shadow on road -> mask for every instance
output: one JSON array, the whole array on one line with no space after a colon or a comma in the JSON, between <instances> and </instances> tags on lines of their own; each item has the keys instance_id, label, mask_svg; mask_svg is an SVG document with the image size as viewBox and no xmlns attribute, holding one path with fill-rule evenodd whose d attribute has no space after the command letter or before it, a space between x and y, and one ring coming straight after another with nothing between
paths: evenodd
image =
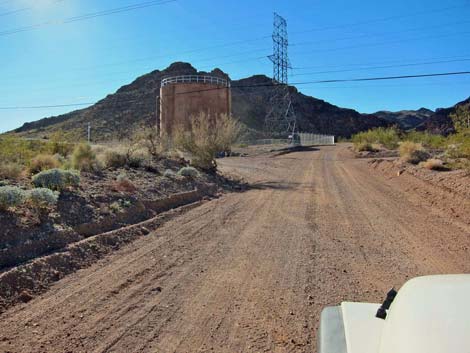
<instances>
[{"instance_id":1,"label":"shadow on road","mask_svg":"<svg viewBox=\"0 0 470 353\"><path fill-rule=\"evenodd\" d=\"M290 147L280 150L276 153L273 154L273 158L274 157L280 156L296 152L307 152L316 151L320 150L316 147L310 146L297 146L293 147Z\"/></svg>"}]
</instances>

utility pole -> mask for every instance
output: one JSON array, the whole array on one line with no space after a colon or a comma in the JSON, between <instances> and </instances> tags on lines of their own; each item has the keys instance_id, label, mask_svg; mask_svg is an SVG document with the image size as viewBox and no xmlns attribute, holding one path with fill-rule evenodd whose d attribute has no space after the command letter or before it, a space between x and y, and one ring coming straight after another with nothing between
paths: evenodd
<instances>
[{"instance_id":1,"label":"utility pole","mask_svg":"<svg viewBox=\"0 0 470 353\"><path fill-rule=\"evenodd\" d=\"M273 54L268 57L273 62L273 82L275 86L270 101L270 109L265 118L265 128L266 134L272 137L286 133L291 134L294 139L297 127L296 117L292 102L288 84L288 70L291 66L288 56L288 44L287 21L282 17L274 12L274 28L272 37L273 41Z\"/></svg>"},{"instance_id":2,"label":"utility pole","mask_svg":"<svg viewBox=\"0 0 470 353\"><path fill-rule=\"evenodd\" d=\"M87 138L89 144L91 141L91 123L88 123L87 130Z\"/></svg>"}]
</instances>

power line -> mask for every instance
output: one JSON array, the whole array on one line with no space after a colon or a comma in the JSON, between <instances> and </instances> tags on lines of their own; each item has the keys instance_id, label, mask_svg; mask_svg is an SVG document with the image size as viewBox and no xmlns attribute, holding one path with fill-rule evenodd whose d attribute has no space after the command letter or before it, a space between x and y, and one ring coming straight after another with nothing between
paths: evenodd
<instances>
[{"instance_id":1,"label":"power line","mask_svg":"<svg viewBox=\"0 0 470 353\"><path fill-rule=\"evenodd\" d=\"M461 71L457 72L432 73L424 74L418 74L394 76L371 77L361 78L339 79L309 81L295 82L291 83L292 86L328 83L351 82L363 82L370 81L391 80L410 79L414 78L437 77L451 76L466 75L470 75L470 71ZM26 106L20 106L0 107L0 110L11 110L34 109L40 109L64 107L83 106L87 105L100 104L102 101L97 102L75 103L66 104L50 105ZM231 86L232 89L243 88L247 88L278 87L283 85L270 82L268 83L237 85ZM175 95L181 95L199 93L203 92L223 89L227 89L227 87L211 87L211 88L180 92L176 92ZM129 100L119 99L118 103L128 103L142 101L137 99Z\"/></svg>"},{"instance_id":2,"label":"power line","mask_svg":"<svg viewBox=\"0 0 470 353\"><path fill-rule=\"evenodd\" d=\"M31 31L40 28L53 25L60 25L72 23L115 14L120 13L127 12L159 5L175 2L177 0L155 0L135 4L96 12L68 18L61 20L52 20L37 24L32 25L4 31L0 31L0 36L5 36L23 32Z\"/></svg>"},{"instance_id":3,"label":"power line","mask_svg":"<svg viewBox=\"0 0 470 353\"><path fill-rule=\"evenodd\" d=\"M297 52L297 54L305 54L323 52L331 52L351 49L355 49L367 47L372 47L385 45L396 44L421 40L426 39L431 39L448 37L465 35L469 35L470 32L454 32L456 33L451 33L436 35L431 35L420 37L411 38L403 39L373 43L358 45L349 46L343 47L332 48L309 51Z\"/></svg>"},{"instance_id":4,"label":"power line","mask_svg":"<svg viewBox=\"0 0 470 353\"><path fill-rule=\"evenodd\" d=\"M399 19L412 17L424 15L432 13L447 11L462 8L467 8L468 4L461 4L463 5L458 5L439 8L423 11L416 12L402 15L398 15L387 17L372 19L364 21L353 23L331 26L322 27L303 30L299 31L294 31L290 34L297 34L306 33L336 29L346 28L350 27L354 27L381 22L386 22Z\"/></svg>"},{"instance_id":5,"label":"power line","mask_svg":"<svg viewBox=\"0 0 470 353\"><path fill-rule=\"evenodd\" d=\"M393 65L377 66L371 66L352 69L333 70L325 71L321 71L305 73L293 74L290 76L304 76L321 74L330 73L337 73L357 71L367 70L391 68L406 67L437 64L448 63L461 62L465 62L470 61L470 58L466 58L464 59L447 60L441 61L432 61L416 63L410 63Z\"/></svg>"},{"instance_id":6,"label":"power line","mask_svg":"<svg viewBox=\"0 0 470 353\"><path fill-rule=\"evenodd\" d=\"M34 9L34 6L30 6L32 7L26 7L13 10L8 11L3 13L0 13L0 17L17 14L19 13L28 11ZM66 0L55 0L50 3L59 3L64 1Z\"/></svg>"},{"instance_id":7,"label":"power line","mask_svg":"<svg viewBox=\"0 0 470 353\"><path fill-rule=\"evenodd\" d=\"M319 80L318 81L302 82L293 83L293 85L299 85L312 84L323 83L346 82L352 82L373 81L386 80L405 79L416 78L433 77L448 76L465 75L469 75L470 71L460 71L458 72L437 73L409 75L393 76L376 77L368 78L363 78L341 79Z\"/></svg>"},{"instance_id":8,"label":"power line","mask_svg":"<svg viewBox=\"0 0 470 353\"><path fill-rule=\"evenodd\" d=\"M96 102L88 102L86 103L74 103L68 104L48 105L27 106L18 106L4 107L0 107L0 110L18 110L37 109L58 108L66 107L83 106L88 106L98 103Z\"/></svg>"}]
</instances>

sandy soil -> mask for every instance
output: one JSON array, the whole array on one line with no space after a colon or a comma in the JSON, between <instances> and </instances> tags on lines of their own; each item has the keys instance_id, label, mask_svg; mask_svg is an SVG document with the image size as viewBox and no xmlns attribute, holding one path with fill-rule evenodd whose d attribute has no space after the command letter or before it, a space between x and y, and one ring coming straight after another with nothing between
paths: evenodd
<instances>
[{"instance_id":1,"label":"sandy soil","mask_svg":"<svg viewBox=\"0 0 470 353\"><path fill-rule=\"evenodd\" d=\"M412 179L392 179L372 171L366 160L354 159L344 145L275 156L267 154L252 157L223 159L219 163L226 173L244 177L252 186L245 192L228 194L174 219L147 237L138 240L91 267L64 278L42 296L8 310L0 318L0 352L314 352L319 313L325 305L335 305L344 300L380 301L391 286L401 286L408 278L420 275L470 271L470 225L465 221L425 200L419 203L419 193L406 190L419 190L420 184Z\"/></svg>"}]
</instances>

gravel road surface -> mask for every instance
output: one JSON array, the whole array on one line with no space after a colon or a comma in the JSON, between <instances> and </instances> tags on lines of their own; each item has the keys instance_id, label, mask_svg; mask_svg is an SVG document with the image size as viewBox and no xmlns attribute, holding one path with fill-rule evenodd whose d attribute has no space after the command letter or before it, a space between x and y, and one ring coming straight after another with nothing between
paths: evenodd
<instances>
[{"instance_id":1,"label":"gravel road surface","mask_svg":"<svg viewBox=\"0 0 470 353\"><path fill-rule=\"evenodd\" d=\"M411 277L428 274L470 272L470 225L408 193L413 185L398 187L386 178L370 172L366 161L354 159L344 145L273 156L269 153L251 157L226 159L219 162L224 172L242 177L252 185L244 192L227 194L190 211L92 266L65 278L40 297L12 308L0 316L0 352L181 352L315 352L316 330L321 309L327 305L336 305L342 301L381 301L387 290L394 285L398 287Z\"/></svg>"}]
</instances>

